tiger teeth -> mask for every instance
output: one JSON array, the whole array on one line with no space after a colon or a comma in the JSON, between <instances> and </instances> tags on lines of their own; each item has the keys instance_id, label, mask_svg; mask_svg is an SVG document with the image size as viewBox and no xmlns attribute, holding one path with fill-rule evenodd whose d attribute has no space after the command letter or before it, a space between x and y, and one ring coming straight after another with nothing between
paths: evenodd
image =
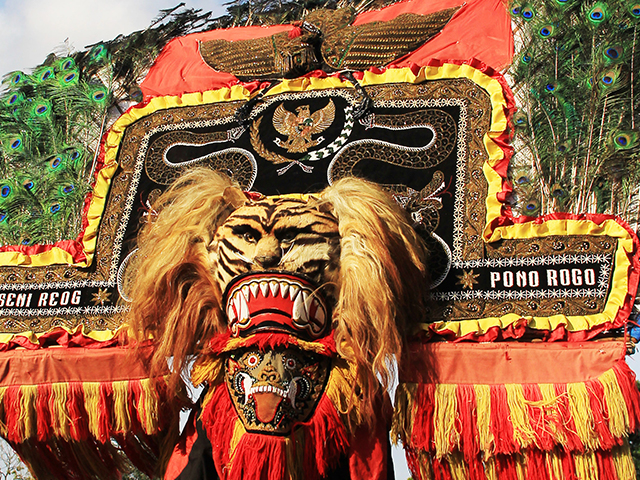
<instances>
[{"instance_id":1,"label":"tiger teeth","mask_svg":"<svg viewBox=\"0 0 640 480\"><path fill-rule=\"evenodd\" d=\"M249 285L250 290L254 298L257 298L259 289L259 285L257 283L253 283Z\"/></svg>"},{"instance_id":2,"label":"tiger teeth","mask_svg":"<svg viewBox=\"0 0 640 480\"><path fill-rule=\"evenodd\" d=\"M280 286L280 291L282 298L286 298L288 294L289 288L289 284L285 282L282 282Z\"/></svg>"},{"instance_id":3,"label":"tiger teeth","mask_svg":"<svg viewBox=\"0 0 640 480\"><path fill-rule=\"evenodd\" d=\"M295 300L300 289L300 287L292 284L291 286L290 284L289 293L290 298L293 302Z\"/></svg>"},{"instance_id":4,"label":"tiger teeth","mask_svg":"<svg viewBox=\"0 0 640 480\"><path fill-rule=\"evenodd\" d=\"M245 298L249 299L250 298L249 296L250 290L248 285L244 285L241 289L242 293L244 294Z\"/></svg>"},{"instance_id":5,"label":"tiger teeth","mask_svg":"<svg viewBox=\"0 0 640 480\"><path fill-rule=\"evenodd\" d=\"M296 296L293 307L292 314L292 318L294 322L298 322L303 324L307 324L309 320L308 315L306 303L306 298L307 294L303 291L302 294Z\"/></svg>"},{"instance_id":6,"label":"tiger teeth","mask_svg":"<svg viewBox=\"0 0 640 480\"><path fill-rule=\"evenodd\" d=\"M233 322L236 320L236 316L235 311L233 307L234 306L230 304L227 310L227 314L229 321L229 322Z\"/></svg>"},{"instance_id":7,"label":"tiger teeth","mask_svg":"<svg viewBox=\"0 0 640 480\"><path fill-rule=\"evenodd\" d=\"M239 292L238 297L239 309L239 313L240 323L242 323L250 318L249 310L247 300L242 292Z\"/></svg>"},{"instance_id":8,"label":"tiger teeth","mask_svg":"<svg viewBox=\"0 0 640 480\"><path fill-rule=\"evenodd\" d=\"M259 284L262 295L266 298L268 295L269 285L267 281L261 281Z\"/></svg>"},{"instance_id":9,"label":"tiger teeth","mask_svg":"<svg viewBox=\"0 0 640 480\"><path fill-rule=\"evenodd\" d=\"M275 297L278 295L280 288L280 283L275 280L271 280L269 283L270 290L273 297Z\"/></svg>"}]
</instances>

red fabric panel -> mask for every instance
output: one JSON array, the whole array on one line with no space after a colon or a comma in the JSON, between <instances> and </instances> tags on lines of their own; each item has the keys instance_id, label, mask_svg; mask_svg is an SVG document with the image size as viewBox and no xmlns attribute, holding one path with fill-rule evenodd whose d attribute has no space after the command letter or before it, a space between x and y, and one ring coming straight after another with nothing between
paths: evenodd
<instances>
[{"instance_id":1,"label":"red fabric panel","mask_svg":"<svg viewBox=\"0 0 640 480\"><path fill-rule=\"evenodd\" d=\"M152 353L152 346L146 346L138 349L117 347L97 349L79 348L47 348L47 349L0 352L0 387L66 382L109 382L149 378L148 361Z\"/></svg>"},{"instance_id":2,"label":"red fabric panel","mask_svg":"<svg viewBox=\"0 0 640 480\"><path fill-rule=\"evenodd\" d=\"M412 344L410 355L401 374L401 381L415 383L473 384L489 384L496 385L507 384L550 383L561 384L585 381L597 377L614 366L620 360L624 358L626 346L622 341L608 341L606 342L586 342L520 343L512 342L483 344L471 343L440 343Z\"/></svg>"},{"instance_id":3,"label":"red fabric panel","mask_svg":"<svg viewBox=\"0 0 640 480\"><path fill-rule=\"evenodd\" d=\"M513 40L509 14L503 0L434 0L427 2L423 0L411 0L375 11L364 13L355 18L354 25L383 20L390 20L403 13L424 14L465 4L441 33L418 49L395 62L396 66L426 65L431 58L468 60L474 57L496 69L504 68L510 63L513 55ZM206 64L199 53L198 42L224 38L231 41L265 37L293 29L292 25L277 25L268 27L239 27L192 34L172 40L166 45L140 86L145 98L163 95L181 95L186 93L207 91L239 84L239 80L232 74L216 71ZM258 83L244 84L251 91L256 90Z\"/></svg>"},{"instance_id":4,"label":"red fabric panel","mask_svg":"<svg viewBox=\"0 0 640 480\"><path fill-rule=\"evenodd\" d=\"M198 436L196 429L196 416L192 415L179 441L176 445L170 458L165 472L164 479L167 480L173 480L179 476L186 466L194 443Z\"/></svg>"},{"instance_id":5,"label":"red fabric panel","mask_svg":"<svg viewBox=\"0 0 640 480\"><path fill-rule=\"evenodd\" d=\"M233 74L215 71L204 62L199 52L199 42L217 39L223 39L231 41L265 37L292 29L292 25L278 25L269 27L254 26L250 27L239 27L228 29L220 29L202 33L196 33L175 39L168 43L156 60L154 65L140 86L145 96L176 95L193 92L201 92L231 86L240 82Z\"/></svg>"},{"instance_id":6,"label":"red fabric panel","mask_svg":"<svg viewBox=\"0 0 640 480\"><path fill-rule=\"evenodd\" d=\"M355 433L351 443L351 448L349 454L349 462L350 478L353 480L387 480L387 475L389 444L388 430L391 407L390 400L386 397L382 406L379 406L378 411L373 413L377 416L377 421L375 427L375 432L370 432L367 426L360 427Z\"/></svg>"},{"instance_id":7,"label":"red fabric panel","mask_svg":"<svg viewBox=\"0 0 640 480\"><path fill-rule=\"evenodd\" d=\"M367 12L359 15L353 24L358 25L375 21L390 20L404 13L426 14L460 5L464 5L445 27L441 33L418 49L393 64L397 66L405 67L411 64L425 65L430 58L467 60L473 57L498 70L508 66L511 62L514 49L510 15L503 0L431 0L412 0L392 5L378 11Z\"/></svg>"}]
</instances>

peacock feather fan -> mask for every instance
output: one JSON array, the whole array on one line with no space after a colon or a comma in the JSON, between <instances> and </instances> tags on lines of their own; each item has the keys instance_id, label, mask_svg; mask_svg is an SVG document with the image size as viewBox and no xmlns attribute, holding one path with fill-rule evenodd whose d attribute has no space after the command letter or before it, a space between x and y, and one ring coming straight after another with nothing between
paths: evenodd
<instances>
[{"instance_id":1,"label":"peacock feather fan","mask_svg":"<svg viewBox=\"0 0 640 480\"><path fill-rule=\"evenodd\" d=\"M0 93L0 246L19 245L53 244L61 240L76 239L81 232L84 201L91 189L95 178L97 153L101 138L111 123L133 103L141 100L138 84L164 45L173 38L210 27L209 13L183 8L183 3L174 8L163 10L147 29L90 46L84 51L49 55L45 61L28 73L19 71L9 73L3 77Z\"/></svg>"},{"instance_id":2,"label":"peacock feather fan","mask_svg":"<svg viewBox=\"0 0 640 480\"><path fill-rule=\"evenodd\" d=\"M640 146L639 136L640 122L639 42L640 10L637 2L614 1L533 0L525 2L512 2L509 7L513 19L517 53L509 72L512 77L519 110L513 119L515 155L512 176L516 204L513 210L521 215L533 211L544 214L552 211L628 213L638 197ZM516 171L523 168L536 172L526 184L516 182Z\"/></svg>"}]
</instances>

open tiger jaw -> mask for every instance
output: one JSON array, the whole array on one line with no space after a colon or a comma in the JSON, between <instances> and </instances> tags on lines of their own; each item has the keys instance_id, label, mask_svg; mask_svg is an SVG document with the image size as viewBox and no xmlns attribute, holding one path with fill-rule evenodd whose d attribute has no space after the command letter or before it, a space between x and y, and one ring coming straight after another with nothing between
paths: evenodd
<instances>
[{"instance_id":1,"label":"open tiger jaw","mask_svg":"<svg viewBox=\"0 0 640 480\"><path fill-rule=\"evenodd\" d=\"M239 276L230 283L225 291L224 298L230 331L233 337L244 336L258 332L283 332L293 334L301 338L314 340L326 335L330 324L330 316L325 302L314 284L307 278L290 273L272 272L259 272Z\"/></svg>"}]
</instances>

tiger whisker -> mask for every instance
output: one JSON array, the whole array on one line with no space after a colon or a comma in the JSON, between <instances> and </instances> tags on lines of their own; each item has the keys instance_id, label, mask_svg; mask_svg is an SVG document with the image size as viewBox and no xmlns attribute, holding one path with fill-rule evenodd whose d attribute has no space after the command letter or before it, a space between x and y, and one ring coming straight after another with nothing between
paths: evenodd
<instances>
[{"instance_id":1,"label":"tiger whisker","mask_svg":"<svg viewBox=\"0 0 640 480\"><path fill-rule=\"evenodd\" d=\"M231 252L233 253L239 258L248 264L253 265L254 263L254 261L249 259L240 253L236 251Z\"/></svg>"},{"instance_id":2,"label":"tiger whisker","mask_svg":"<svg viewBox=\"0 0 640 480\"><path fill-rule=\"evenodd\" d=\"M284 248L281 247L282 253L281 258L278 264L278 266L282 264L286 257L291 251L293 247L295 242L292 242L290 246L285 253Z\"/></svg>"}]
</instances>

